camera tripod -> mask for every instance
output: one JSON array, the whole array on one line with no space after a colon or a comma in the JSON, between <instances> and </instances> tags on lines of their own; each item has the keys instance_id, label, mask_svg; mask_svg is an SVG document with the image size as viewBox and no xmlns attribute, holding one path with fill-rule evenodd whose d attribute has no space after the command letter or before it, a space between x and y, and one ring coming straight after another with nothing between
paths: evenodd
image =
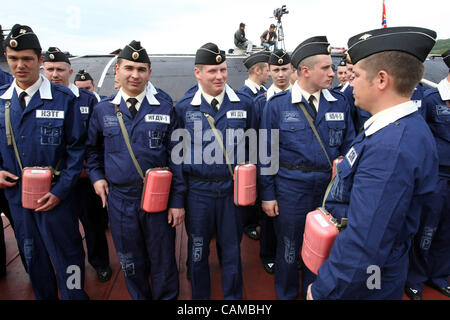
<instances>
[{"instance_id":1,"label":"camera tripod","mask_svg":"<svg viewBox=\"0 0 450 320\"><path fill-rule=\"evenodd\" d=\"M278 48L281 49L285 50L284 35L283 27L282 24L281 19L277 19L276 32L277 36Z\"/></svg>"}]
</instances>

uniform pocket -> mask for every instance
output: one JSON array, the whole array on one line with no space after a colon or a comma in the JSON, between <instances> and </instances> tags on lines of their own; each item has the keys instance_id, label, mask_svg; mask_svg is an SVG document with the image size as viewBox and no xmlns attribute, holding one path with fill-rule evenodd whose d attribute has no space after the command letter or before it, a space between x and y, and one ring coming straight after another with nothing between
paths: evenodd
<instances>
[{"instance_id":1,"label":"uniform pocket","mask_svg":"<svg viewBox=\"0 0 450 320\"><path fill-rule=\"evenodd\" d=\"M286 122L280 124L280 136L279 141L285 148L289 149L293 148L290 146L297 146L301 145L306 142L306 132L305 128L306 128L305 122L301 121L297 121L295 122Z\"/></svg>"},{"instance_id":2,"label":"uniform pocket","mask_svg":"<svg viewBox=\"0 0 450 320\"><path fill-rule=\"evenodd\" d=\"M105 151L106 153L110 153L119 152L124 142L119 126L115 126L113 127L109 127L105 128L103 132L104 138L104 145Z\"/></svg>"},{"instance_id":3,"label":"uniform pocket","mask_svg":"<svg viewBox=\"0 0 450 320\"><path fill-rule=\"evenodd\" d=\"M63 131L64 119L43 119L37 121L37 127L38 131L37 135L40 145L45 146L57 146L61 144L63 135Z\"/></svg>"},{"instance_id":4,"label":"uniform pocket","mask_svg":"<svg viewBox=\"0 0 450 320\"><path fill-rule=\"evenodd\" d=\"M340 147L343 141L344 131L346 127L345 122L343 121L328 121L327 123L329 131L329 146L332 147Z\"/></svg>"}]
</instances>

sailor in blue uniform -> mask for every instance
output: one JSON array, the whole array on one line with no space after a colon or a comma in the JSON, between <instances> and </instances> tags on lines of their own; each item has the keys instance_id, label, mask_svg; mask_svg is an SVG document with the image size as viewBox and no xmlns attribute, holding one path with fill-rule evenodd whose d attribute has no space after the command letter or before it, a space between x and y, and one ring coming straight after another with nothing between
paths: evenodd
<instances>
[{"instance_id":1,"label":"sailor in blue uniform","mask_svg":"<svg viewBox=\"0 0 450 320\"><path fill-rule=\"evenodd\" d=\"M292 52L291 63L297 69L298 79L291 89L280 93L269 99L264 109L260 129L279 129L279 170L276 174L260 175L262 200L262 208L267 215L273 217L277 242L275 272L275 288L278 299L296 299L299 289L299 275L297 263L302 242L306 215L310 211L319 206L331 175L331 164L328 158L333 159L346 152L355 135L347 101L343 95L329 92L334 75L331 58L328 50L329 44L325 36L308 38ZM303 266L303 296L307 295L305 283L311 280L313 274ZM320 143L300 106L305 106L305 111L310 117L320 137ZM268 131L268 151L272 141L272 135Z\"/></svg>"},{"instance_id":2,"label":"sailor in blue uniform","mask_svg":"<svg viewBox=\"0 0 450 320\"><path fill-rule=\"evenodd\" d=\"M439 158L439 183L433 193L431 200L425 204L422 215L419 230L415 238L410 257L410 266L405 291L408 296L415 300L421 299L424 283L426 282L446 296L450 296L449 278L450 274L450 228L450 71L449 75L439 83L437 88L426 90L422 102L422 111L435 139ZM442 54L444 62L450 70L450 49Z\"/></svg>"},{"instance_id":3,"label":"sailor in blue uniform","mask_svg":"<svg viewBox=\"0 0 450 320\"><path fill-rule=\"evenodd\" d=\"M365 121L371 117L370 113L362 109L354 104L353 89L350 84L354 77L349 69L349 65L346 55L340 62L339 66L344 66L348 69L347 76L347 81L340 86L333 89L334 92L339 92L345 96L350 106L350 113L353 119L355 130L357 134L362 128Z\"/></svg>"},{"instance_id":4,"label":"sailor in blue uniform","mask_svg":"<svg viewBox=\"0 0 450 320\"><path fill-rule=\"evenodd\" d=\"M108 281L112 275L112 271L109 265L109 257L108 246L105 232L107 227L107 213L105 208L102 208L101 200L97 196L84 169L77 183L75 189L77 200L77 208L80 220L83 226L86 242L88 261L96 271L98 280L102 282ZM70 82L70 78L73 72L70 61L66 55L58 47L50 47L44 55L43 70L43 74L52 82L61 84L69 88L76 97L76 108L80 110L82 120L86 128L88 127L89 119L94 107L98 101L95 95L91 92L84 89L80 89L74 84Z\"/></svg>"},{"instance_id":5,"label":"sailor in blue uniform","mask_svg":"<svg viewBox=\"0 0 450 320\"><path fill-rule=\"evenodd\" d=\"M238 90L238 92L245 94L253 98L264 95L267 90L264 85L270 78L268 61L270 56L270 52L264 51L260 51L246 58L243 62L249 73L249 78L245 80L245 85ZM244 232L247 236L254 240L260 240L260 234L257 229L260 213L259 199L256 203L254 206L248 206L245 210L246 212L243 218Z\"/></svg>"},{"instance_id":6,"label":"sailor in blue uniform","mask_svg":"<svg viewBox=\"0 0 450 320\"><path fill-rule=\"evenodd\" d=\"M246 95L237 93L226 84L228 75L225 52L218 49L217 44L207 43L197 50L194 70L198 83L198 90L185 95L176 105L176 111L180 127L185 128L190 139L184 139L184 143L189 145L184 154L184 159L180 165L183 170L187 190L185 202L189 250L191 257L188 261L190 268L193 299L210 299L209 252L210 241L214 234L221 248L222 264L222 286L224 299L242 299L242 276L240 246L242 235L242 223L243 207L234 206L233 195L233 179L220 145L215 138L206 117L210 117L218 131L223 136L223 142L227 149L234 149L233 157L230 156L230 166L234 167L240 154L237 150L242 140L238 143L236 139L231 140L225 131L233 129L238 132L254 127L252 113L252 100ZM184 194L180 194L180 200L184 198Z\"/></svg>"},{"instance_id":7,"label":"sailor in blue uniform","mask_svg":"<svg viewBox=\"0 0 450 320\"><path fill-rule=\"evenodd\" d=\"M58 299L58 287L62 299L88 299L84 289L84 252L78 222L73 189L81 171L85 147L86 131L82 122L80 112L75 108L76 104L75 98L70 90L62 86L52 84L44 77L39 74L39 67L43 60L38 39L30 27L16 24L12 29L6 40L6 55L9 66L15 78L14 83L2 87L0 91L0 152L1 156L0 187L5 188L5 194L8 200L15 226L15 235L19 246L23 249L27 269L36 299ZM23 209L21 202L21 179L21 170L13 148L5 134L5 107L10 104L11 123L21 162L23 167L50 166L60 171L60 175L54 178L51 191L39 200L42 206L35 210ZM8 182L7 178L16 182Z\"/></svg>"},{"instance_id":8,"label":"sailor in blue uniform","mask_svg":"<svg viewBox=\"0 0 450 320\"><path fill-rule=\"evenodd\" d=\"M270 73L273 77L273 82L272 89L262 96L258 96L254 101L258 126L259 129L262 112L267 101L275 95L275 91L280 92L291 89L291 82L284 79L292 78L290 74L293 70L290 57L288 53L281 49L271 53L269 60ZM264 270L272 275L275 271L276 250L277 244L273 222L274 218L267 215L263 212L261 212L260 225L260 257L263 263Z\"/></svg>"},{"instance_id":9,"label":"sailor in blue uniform","mask_svg":"<svg viewBox=\"0 0 450 320\"><path fill-rule=\"evenodd\" d=\"M98 102L107 97L108 96L101 96L96 92L94 91L95 87L95 85L94 81L92 77L85 69L81 69L75 76L74 80L74 84L77 88L86 90L92 92L95 96Z\"/></svg>"},{"instance_id":10,"label":"sailor in blue uniform","mask_svg":"<svg viewBox=\"0 0 450 320\"><path fill-rule=\"evenodd\" d=\"M158 100L147 88L147 83L151 74L151 63L146 51L138 41L133 41L121 51L115 68L121 87L116 96L105 99L96 105L90 120L87 147L87 171L97 193L101 198L104 206L108 203L108 210L111 233L124 274L130 296L134 299L176 299L178 294L178 272L175 257L175 227L184 221L184 210L176 196L184 190L180 172L172 165L170 137L176 126L176 119L173 106L162 99ZM130 140L130 147L142 172L152 168L170 167L173 173L171 198L167 210L157 213L146 213L141 208L141 197L143 186L143 179L133 161L122 133L119 120L121 115ZM151 276L151 287L149 282Z\"/></svg>"},{"instance_id":11,"label":"sailor in blue uniform","mask_svg":"<svg viewBox=\"0 0 450 320\"><path fill-rule=\"evenodd\" d=\"M337 236L328 258L319 269L316 280L308 289L308 299L402 299L407 273L412 238L418 229L423 202L434 189L438 180L438 161L436 147L432 134L423 118L417 111L417 106L409 99L424 73L423 61L435 43L436 33L427 29L412 27L393 27L364 32L350 38L348 42L348 53L354 65L355 78L351 84L354 89L355 103L371 113L372 117L364 123L364 131L356 137L350 149L337 167L338 172L330 191L325 206L332 215L339 220L344 217L348 219L347 227Z\"/></svg>"},{"instance_id":12,"label":"sailor in blue uniform","mask_svg":"<svg viewBox=\"0 0 450 320\"><path fill-rule=\"evenodd\" d=\"M292 74L295 72L291 64L291 59L288 53L282 49L280 49L271 53L268 61L269 67L269 73L272 79L273 83L268 89L266 93L262 96L258 96L254 99L255 109L255 118L257 119L257 123L259 126L261 120L263 109L267 101L274 95L283 91L290 89L294 80L291 84Z\"/></svg>"},{"instance_id":13,"label":"sailor in blue uniform","mask_svg":"<svg viewBox=\"0 0 450 320\"><path fill-rule=\"evenodd\" d=\"M337 91L342 89L344 85L346 85L349 81L347 75L347 64L346 57L343 57L337 66L336 76L339 83L338 84L338 85L332 88L333 91Z\"/></svg>"},{"instance_id":14,"label":"sailor in blue uniform","mask_svg":"<svg viewBox=\"0 0 450 320\"><path fill-rule=\"evenodd\" d=\"M249 73L249 77L245 80L245 84L237 91L246 94L253 98L263 94L267 91L266 87L264 85L268 80L270 76L269 72L269 68L268 61L270 56L270 52L261 51L253 54L246 58L243 62Z\"/></svg>"}]
</instances>

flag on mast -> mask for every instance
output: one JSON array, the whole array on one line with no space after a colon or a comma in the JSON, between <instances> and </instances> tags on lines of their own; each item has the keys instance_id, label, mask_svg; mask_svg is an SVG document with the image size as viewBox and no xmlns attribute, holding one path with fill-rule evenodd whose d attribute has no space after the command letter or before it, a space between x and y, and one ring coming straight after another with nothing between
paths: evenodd
<instances>
[{"instance_id":1,"label":"flag on mast","mask_svg":"<svg viewBox=\"0 0 450 320\"><path fill-rule=\"evenodd\" d=\"M382 19L382 24L383 28L387 28L386 14L385 1L383 0L383 4Z\"/></svg>"}]
</instances>

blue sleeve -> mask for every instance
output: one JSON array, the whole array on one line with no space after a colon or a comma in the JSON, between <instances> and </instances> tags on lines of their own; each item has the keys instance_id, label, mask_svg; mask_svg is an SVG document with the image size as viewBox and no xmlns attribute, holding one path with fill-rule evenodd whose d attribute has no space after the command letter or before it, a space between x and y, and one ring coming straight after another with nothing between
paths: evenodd
<instances>
[{"instance_id":1,"label":"blue sleeve","mask_svg":"<svg viewBox=\"0 0 450 320\"><path fill-rule=\"evenodd\" d=\"M267 141L259 142L266 145L266 147L268 158L271 158L272 143L279 151L279 142L272 138L272 129L279 130L279 126L277 120L277 107L273 101L269 100L263 110L262 117L260 125L260 129L265 129L268 131L260 136L261 139L266 139ZM270 166L270 163L261 163L261 157L257 157L259 158L259 173L261 200L265 201L269 201L276 200L275 194L274 179L275 174L262 174L261 170ZM280 161L277 158L276 161Z\"/></svg>"},{"instance_id":2,"label":"blue sleeve","mask_svg":"<svg viewBox=\"0 0 450 320\"><path fill-rule=\"evenodd\" d=\"M99 109L95 107L89 122L87 143L86 144L86 170L92 183L94 183L101 179L105 179L104 156L104 152L103 133L101 125L98 119L99 117Z\"/></svg>"},{"instance_id":3,"label":"blue sleeve","mask_svg":"<svg viewBox=\"0 0 450 320\"><path fill-rule=\"evenodd\" d=\"M345 114L346 114L346 128L344 140L339 150L341 155L345 155L351 146L356 135L356 133L353 119L351 113L351 104L349 103L347 98L345 98L345 102L347 106Z\"/></svg>"},{"instance_id":4,"label":"blue sleeve","mask_svg":"<svg viewBox=\"0 0 450 320\"><path fill-rule=\"evenodd\" d=\"M360 159L353 180L348 210L348 226L336 238L329 257L320 268L317 279L312 286L312 294L314 299L357 299L360 292L367 290L366 283L368 277L367 268L373 264L382 267L385 263L397 238L405 224L406 217L414 194L416 168L411 164L409 151L400 148L400 137L398 142L389 144L389 146L379 144L366 149Z\"/></svg>"},{"instance_id":5,"label":"blue sleeve","mask_svg":"<svg viewBox=\"0 0 450 320\"><path fill-rule=\"evenodd\" d=\"M67 196L78 180L79 176L81 172L85 153L86 130L82 121L80 111L78 105L75 101L75 98L71 98L68 104L64 121L64 127L66 147L65 150L64 161L60 161L65 164L64 168L61 171L59 179L50 192L59 198L63 199Z\"/></svg>"},{"instance_id":6,"label":"blue sleeve","mask_svg":"<svg viewBox=\"0 0 450 320\"><path fill-rule=\"evenodd\" d=\"M183 169L182 164L174 164L171 152L172 153L174 146L182 142L176 141L172 141L171 137L173 132L180 127L179 125L180 121L178 118L175 107L172 108L171 118L172 120L170 126L169 133L168 156L169 162L169 166L173 175L171 189L171 193L169 203L169 208L184 208L184 201L187 188L186 183L183 176Z\"/></svg>"}]
</instances>

